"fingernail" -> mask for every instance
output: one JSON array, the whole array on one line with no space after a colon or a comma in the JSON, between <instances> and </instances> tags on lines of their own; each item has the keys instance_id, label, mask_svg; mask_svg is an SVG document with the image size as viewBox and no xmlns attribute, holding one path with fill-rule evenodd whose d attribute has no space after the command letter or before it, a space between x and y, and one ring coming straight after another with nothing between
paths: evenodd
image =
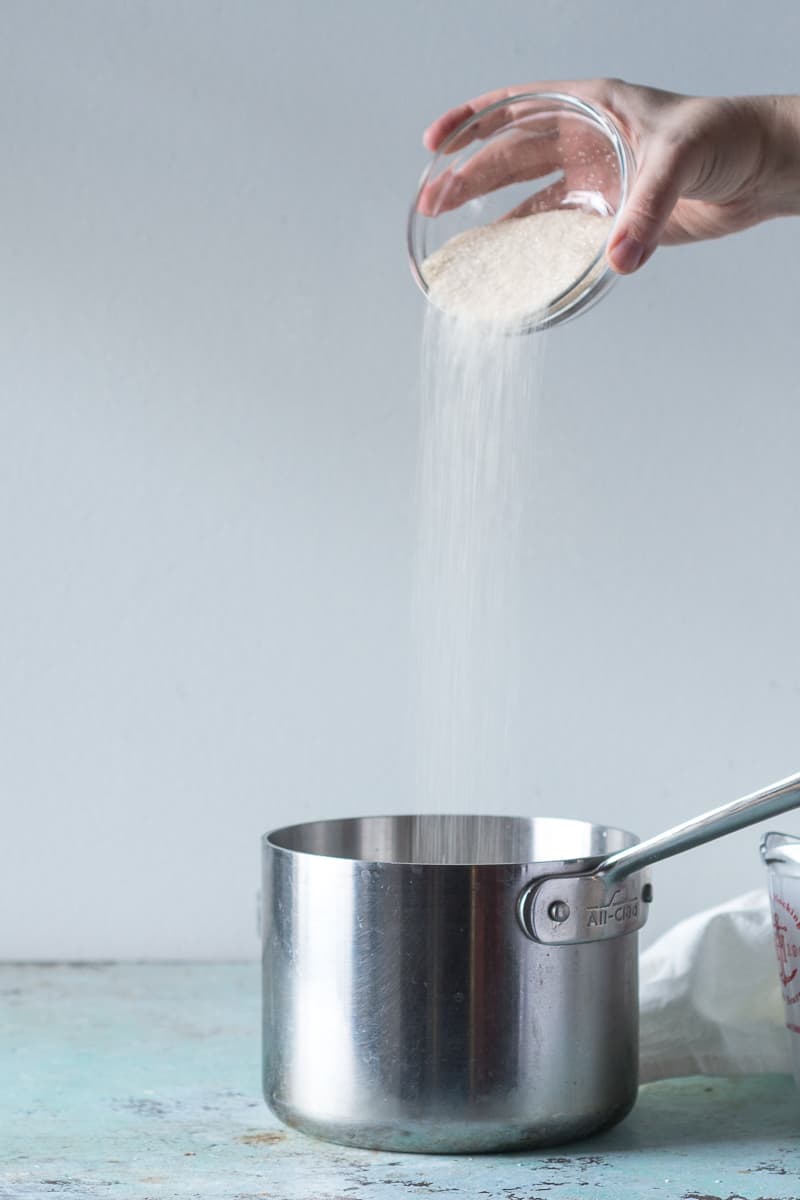
<instances>
[{"instance_id":1,"label":"fingernail","mask_svg":"<svg viewBox=\"0 0 800 1200\"><path fill-rule=\"evenodd\" d=\"M626 235L614 246L609 255L612 265L619 273L625 274L634 272L645 261L646 247L636 240Z\"/></svg>"},{"instance_id":2,"label":"fingernail","mask_svg":"<svg viewBox=\"0 0 800 1200\"><path fill-rule=\"evenodd\" d=\"M417 203L417 211L424 216L433 216L433 206L431 200L431 186L427 186L420 192Z\"/></svg>"}]
</instances>

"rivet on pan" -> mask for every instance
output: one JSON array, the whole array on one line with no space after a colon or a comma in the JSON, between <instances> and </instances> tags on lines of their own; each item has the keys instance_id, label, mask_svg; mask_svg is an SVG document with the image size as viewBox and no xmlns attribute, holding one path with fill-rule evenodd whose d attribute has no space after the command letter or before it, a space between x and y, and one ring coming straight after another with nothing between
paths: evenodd
<instances>
[{"instance_id":1,"label":"rivet on pan","mask_svg":"<svg viewBox=\"0 0 800 1200\"><path fill-rule=\"evenodd\" d=\"M647 904L651 903L653 899L653 889L652 884L648 882L643 887L641 895L642 901Z\"/></svg>"},{"instance_id":2,"label":"rivet on pan","mask_svg":"<svg viewBox=\"0 0 800 1200\"><path fill-rule=\"evenodd\" d=\"M559 924L564 922L570 917L570 910L569 905L565 902L560 900L556 900L551 902L548 908L548 915L552 921Z\"/></svg>"}]
</instances>

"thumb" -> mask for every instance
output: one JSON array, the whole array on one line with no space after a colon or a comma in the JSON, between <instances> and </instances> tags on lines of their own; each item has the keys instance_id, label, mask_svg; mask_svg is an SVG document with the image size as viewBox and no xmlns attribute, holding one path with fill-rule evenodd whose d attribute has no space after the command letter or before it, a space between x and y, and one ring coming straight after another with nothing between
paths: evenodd
<instances>
[{"instance_id":1,"label":"thumb","mask_svg":"<svg viewBox=\"0 0 800 1200\"><path fill-rule=\"evenodd\" d=\"M671 214L684 188L686 169L685 156L677 146L652 145L642 163L609 245L607 255L611 267L620 274L632 274L647 261L656 249Z\"/></svg>"}]
</instances>

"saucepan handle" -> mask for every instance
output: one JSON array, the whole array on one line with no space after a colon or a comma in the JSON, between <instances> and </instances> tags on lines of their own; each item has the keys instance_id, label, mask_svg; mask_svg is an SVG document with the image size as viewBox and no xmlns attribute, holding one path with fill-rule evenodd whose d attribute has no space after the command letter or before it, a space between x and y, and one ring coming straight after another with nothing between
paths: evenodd
<instances>
[{"instance_id":1,"label":"saucepan handle","mask_svg":"<svg viewBox=\"0 0 800 1200\"><path fill-rule=\"evenodd\" d=\"M613 938L639 930L645 923L652 893L646 869L652 864L755 823L800 806L800 773L697 817L632 847L609 856L590 874L578 875L560 874L533 881L519 896L517 910L520 925L529 938L547 945L571 945Z\"/></svg>"},{"instance_id":2,"label":"saucepan handle","mask_svg":"<svg viewBox=\"0 0 800 1200\"><path fill-rule=\"evenodd\" d=\"M796 774L777 783L696 817L605 859L593 874L610 884L618 882L654 863L800 806L800 774Z\"/></svg>"}]
</instances>

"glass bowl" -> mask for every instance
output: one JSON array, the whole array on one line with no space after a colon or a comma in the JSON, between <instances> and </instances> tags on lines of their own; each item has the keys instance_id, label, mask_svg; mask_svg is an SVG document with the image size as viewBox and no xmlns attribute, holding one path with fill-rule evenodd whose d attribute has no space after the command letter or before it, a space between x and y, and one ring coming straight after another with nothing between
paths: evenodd
<instances>
[{"instance_id":1,"label":"glass bowl","mask_svg":"<svg viewBox=\"0 0 800 1200\"><path fill-rule=\"evenodd\" d=\"M560 323L588 309L606 292L616 277L606 261L606 250L616 217L627 199L634 163L632 151L621 130L605 112L574 96L552 92L530 92L509 97L475 113L447 138L423 172L411 209L408 224L408 250L412 274L425 295L435 304L426 274L426 260L452 238L478 226L493 225L502 220L555 210L576 209L608 219L599 227L576 276L554 277L556 292L543 306L532 280L530 311L514 322L519 331L527 332Z\"/></svg>"}]
</instances>

